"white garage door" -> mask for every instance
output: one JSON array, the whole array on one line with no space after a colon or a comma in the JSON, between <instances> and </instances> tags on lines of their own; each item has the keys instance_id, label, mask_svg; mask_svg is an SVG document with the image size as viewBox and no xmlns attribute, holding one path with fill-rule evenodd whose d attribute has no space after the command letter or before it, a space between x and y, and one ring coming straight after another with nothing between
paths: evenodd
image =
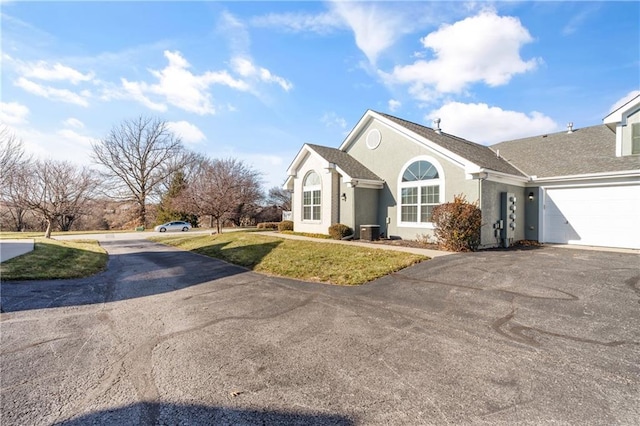
<instances>
[{"instance_id":1,"label":"white garage door","mask_svg":"<svg viewBox=\"0 0 640 426\"><path fill-rule=\"evenodd\" d=\"M640 248L640 185L629 185L625 186L610 186L575 188L547 189L545 194L543 222L543 242L630 248Z\"/></svg>"}]
</instances>

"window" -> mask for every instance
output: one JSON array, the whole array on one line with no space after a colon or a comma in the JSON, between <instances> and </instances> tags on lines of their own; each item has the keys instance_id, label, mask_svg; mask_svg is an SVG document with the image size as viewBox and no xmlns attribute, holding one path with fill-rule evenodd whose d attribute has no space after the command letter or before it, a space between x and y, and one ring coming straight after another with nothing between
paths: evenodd
<instances>
[{"instance_id":1,"label":"window","mask_svg":"<svg viewBox=\"0 0 640 426\"><path fill-rule=\"evenodd\" d=\"M408 225L426 225L431 223L431 216L434 206L440 204L441 194L441 187L442 181L438 169L431 161L423 160L418 160L410 163L403 171L399 185L400 195L400 223Z\"/></svg>"},{"instance_id":2,"label":"window","mask_svg":"<svg viewBox=\"0 0 640 426\"><path fill-rule=\"evenodd\" d=\"M633 123L632 126L632 148L631 153L634 154L640 154L640 123Z\"/></svg>"},{"instance_id":3,"label":"window","mask_svg":"<svg viewBox=\"0 0 640 426\"><path fill-rule=\"evenodd\" d=\"M303 220L317 221L321 221L321 181L319 175L312 171L308 173L303 182Z\"/></svg>"}]
</instances>

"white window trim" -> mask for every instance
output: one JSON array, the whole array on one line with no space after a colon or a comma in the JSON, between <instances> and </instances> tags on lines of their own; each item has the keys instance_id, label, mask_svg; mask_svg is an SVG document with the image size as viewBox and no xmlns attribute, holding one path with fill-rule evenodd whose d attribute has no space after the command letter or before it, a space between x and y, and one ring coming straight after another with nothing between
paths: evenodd
<instances>
[{"instance_id":1,"label":"white window trim","mask_svg":"<svg viewBox=\"0 0 640 426\"><path fill-rule=\"evenodd\" d=\"M430 156L423 155L412 158L401 167L398 177L397 186L397 218L396 223L398 227L405 228L413 228L434 229L435 225L431 222L402 222L402 189L410 187L439 186L439 191L440 203L444 202L445 198L444 171L438 160ZM437 170L439 178L422 181L402 182L402 178L404 173L409 166L416 161L426 161L432 164ZM420 207L418 207L418 219L420 216ZM417 196L420 198L420 191Z\"/></svg>"},{"instance_id":2,"label":"white window trim","mask_svg":"<svg viewBox=\"0 0 640 426\"><path fill-rule=\"evenodd\" d=\"M314 170L310 170L306 173L302 182L301 207L302 205L301 214L301 221L305 223L314 224L318 224L322 223L322 200L323 196L322 185L322 178L320 174ZM320 219L305 219L304 216L304 192L312 192L320 189L320 205L313 205L313 193L311 196L312 200L311 209L311 214L313 217L313 206L320 206ZM311 173L315 173L321 182L317 185L305 186L305 183L308 177Z\"/></svg>"}]
</instances>

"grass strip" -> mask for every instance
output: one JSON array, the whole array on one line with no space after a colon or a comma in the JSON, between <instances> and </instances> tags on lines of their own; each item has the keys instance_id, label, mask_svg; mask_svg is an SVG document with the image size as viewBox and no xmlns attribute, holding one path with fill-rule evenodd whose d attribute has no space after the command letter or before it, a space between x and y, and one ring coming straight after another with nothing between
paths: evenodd
<instances>
[{"instance_id":1,"label":"grass strip","mask_svg":"<svg viewBox=\"0 0 640 426\"><path fill-rule=\"evenodd\" d=\"M97 242L88 240L60 241L51 239L37 238L32 252L8 260L0 264L0 277L1 281L14 280L42 280L80 278L93 275L106 269L108 254Z\"/></svg>"},{"instance_id":2,"label":"grass strip","mask_svg":"<svg viewBox=\"0 0 640 426\"><path fill-rule=\"evenodd\" d=\"M310 241L289 240L246 232L230 232L217 235L168 236L150 237L151 240L227 261L265 274L298 279L342 285L359 285L428 259L424 256L387 250Z\"/></svg>"}]
</instances>

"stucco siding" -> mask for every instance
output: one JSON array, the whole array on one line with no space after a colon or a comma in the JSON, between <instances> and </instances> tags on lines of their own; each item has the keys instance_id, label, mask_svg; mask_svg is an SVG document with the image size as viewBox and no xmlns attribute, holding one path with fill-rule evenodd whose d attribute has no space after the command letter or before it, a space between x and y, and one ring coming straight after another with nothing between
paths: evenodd
<instances>
[{"instance_id":1,"label":"stucco siding","mask_svg":"<svg viewBox=\"0 0 640 426\"><path fill-rule=\"evenodd\" d=\"M298 232L318 233L327 234L332 218L333 211L332 207L333 189L333 174L324 169L324 163L320 160L312 155L308 155L298 172L294 182L294 188L293 199L295 202L292 207L293 211L294 226L294 230ZM308 221L303 220L303 185L304 179L307 173L312 170L316 172L321 180L321 217L319 221Z\"/></svg>"},{"instance_id":2,"label":"stucco siding","mask_svg":"<svg viewBox=\"0 0 640 426\"><path fill-rule=\"evenodd\" d=\"M453 201L454 195L464 193L468 201L476 201L479 197L478 182L466 177L463 166L441 155L422 144L418 143L390 128L386 125L376 120L372 120L360 133L352 144L347 147L347 152L385 181L384 189L378 190L379 201L375 224L381 225L380 232L390 237L415 240L418 236L433 233L432 227L422 226L404 226L399 223L399 202L398 187L404 165L411 161L420 157L427 157L433 159L441 169L444 180L443 190L440 196L441 202ZM380 143L374 150L367 147L367 136L369 131L374 128L380 131L381 136Z\"/></svg>"},{"instance_id":3,"label":"stucco siding","mask_svg":"<svg viewBox=\"0 0 640 426\"><path fill-rule=\"evenodd\" d=\"M355 205L357 206L355 214L355 223L352 228L355 230L356 238L360 238L360 226L369 224L380 225L378 218L378 213L379 189L355 188Z\"/></svg>"},{"instance_id":4,"label":"stucco siding","mask_svg":"<svg viewBox=\"0 0 640 426\"><path fill-rule=\"evenodd\" d=\"M482 194L481 209L482 213L481 244L482 247L494 247L500 245L500 234L494 228L494 224L498 222L501 218L501 192L513 193L516 197L516 228L514 234L513 242L525 239L525 190L527 194L529 189L504 183L489 181L482 181Z\"/></svg>"}]
</instances>

